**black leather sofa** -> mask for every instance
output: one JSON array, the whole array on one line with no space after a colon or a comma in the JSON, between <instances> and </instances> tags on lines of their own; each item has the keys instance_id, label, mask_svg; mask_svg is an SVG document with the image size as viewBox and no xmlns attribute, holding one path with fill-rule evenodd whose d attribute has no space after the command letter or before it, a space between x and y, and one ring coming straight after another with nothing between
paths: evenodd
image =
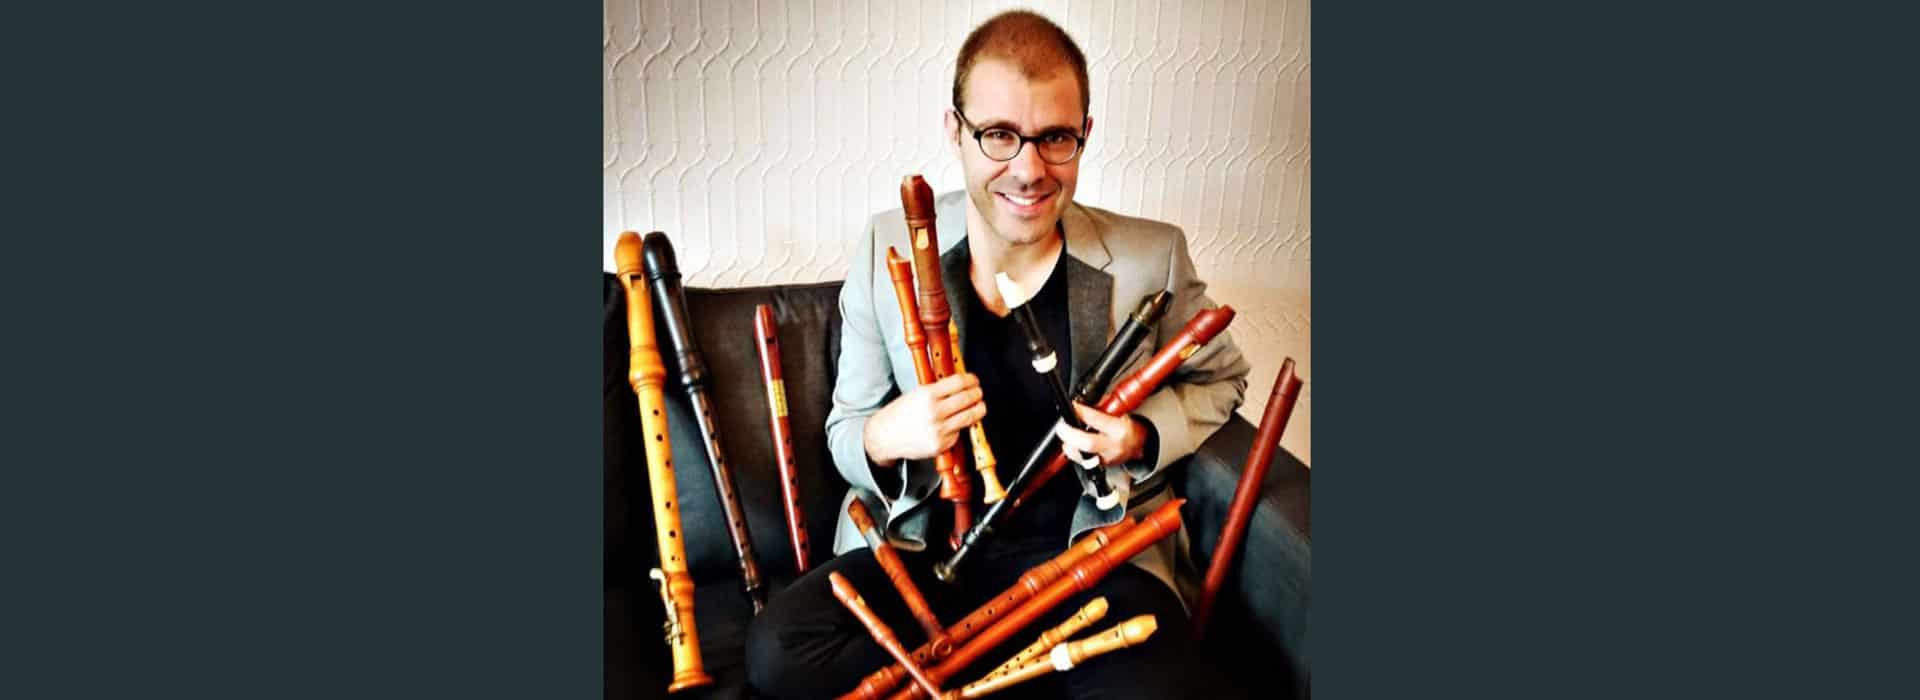
<instances>
[{"instance_id":1,"label":"black leather sofa","mask_svg":"<svg viewBox=\"0 0 1920 700\"><path fill-rule=\"evenodd\" d=\"M787 586L795 577L767 425L768 415L753 341L753 308L762 302L774 306L782 346L784 376L804 506L815 564L830 557L836 511L848 486L832 467L823 435L839 349L838 282L731 289L687 288L688 311L710 370L721 439L739 489L768 593ZM624 297L617 279L604 272L604 610L605 696L610 699L663 697L672 671L661 632L664 616L659 590L646 575L657 561L645 456L635 397L627 381L628 349ZM1218 602L1206 643L1207 653L1239 687L1258 697L1307 697L1310 673L1306 631L1310 590L1310 472L1286 450L1276 450L1239 562ZM689 567L697 584L696 615L706 671L716 680L712 687L675 694L687 698L756 698L745 684L743 645L751 616L689 404L669 379L668 404L672 446ZM1237 416L1181 465L1173 483L1177 494L1188 499L1182 511L1196 559L1203 570L1212 552L1253 436L1254 426Z\"/></svg>"}]
</instances>

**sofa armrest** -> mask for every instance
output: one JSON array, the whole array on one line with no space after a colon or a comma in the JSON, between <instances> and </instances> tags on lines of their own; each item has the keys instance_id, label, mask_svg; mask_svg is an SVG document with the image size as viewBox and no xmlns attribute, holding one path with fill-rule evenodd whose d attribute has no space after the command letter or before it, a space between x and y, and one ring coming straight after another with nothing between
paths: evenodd
<instances>
[{"instance_id":1,"label":"sofa armrest","mask_svg":"<svg viewBox=\"0 0 1920 700\"><path fill-rule=\"evenodd\" d=\"M1220 626L1222 615L1245 615L1255 629L1286 656L1297 689L1303 695L1308 676L1307 628L1311 586L1310 471L1299 459L1282 448L1274 451L1240 551L1220 592L1212 626ZM1201 577L1210 563L1254 437L1254 426L1236 414L1189 458L1183 474L1175 481L1176 493L1188 499L1182 510L1194 562Z\"/></svg>"}]
</instances>

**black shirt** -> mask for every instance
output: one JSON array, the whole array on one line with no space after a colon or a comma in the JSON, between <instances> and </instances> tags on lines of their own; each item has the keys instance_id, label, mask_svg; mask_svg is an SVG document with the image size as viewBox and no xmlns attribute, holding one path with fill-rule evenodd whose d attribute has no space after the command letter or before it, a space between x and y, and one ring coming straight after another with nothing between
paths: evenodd
<instances>
[{"instance_id":1,"label":"black shirt","mask_svg":"<svg viewBox=\"0 0 1920 700\"><path fill-rule=\"evenodd\" d=\"M1044 378L1033 370L1025 336L1014 314L998 318L982 304L977 295L969 294L964 306L966 317L962 346L966 367L978 376L987 410L982 426L998 464L996 470L1002 484L1010 486L1033 449L1049 434L1059 418ZM1064 469L1018 510L1005 514L986 546L990 549L1021 550L1029 548L1058 549L1065 546L1081 488L1077 477ZM1064 247L1040 290L1028 303L1056 355L1060 376L1071 392L1071 345ZM975 488L974 510L976 517L985 516L984 489Z\"/></svg>"}]
</instances>

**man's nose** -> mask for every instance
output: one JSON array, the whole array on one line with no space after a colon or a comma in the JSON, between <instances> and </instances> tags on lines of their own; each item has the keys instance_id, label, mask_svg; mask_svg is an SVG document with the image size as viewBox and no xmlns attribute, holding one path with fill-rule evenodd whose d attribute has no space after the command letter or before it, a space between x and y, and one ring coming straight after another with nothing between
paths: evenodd
<instances>
[{"instance_id":1,"label":"man's nose","mask_svg":"<svg viewBox=\"0 0 1920 700\"><path fill-rule=\"evenodd\" d=\"M1044 176L1046 171L1046 163L1039 157L1039 147L1037 143L1024 143L1014 159L1008 163L1009 172L1024 183L1030 183L1038 180Z\"/></svg>"}]
</instances>

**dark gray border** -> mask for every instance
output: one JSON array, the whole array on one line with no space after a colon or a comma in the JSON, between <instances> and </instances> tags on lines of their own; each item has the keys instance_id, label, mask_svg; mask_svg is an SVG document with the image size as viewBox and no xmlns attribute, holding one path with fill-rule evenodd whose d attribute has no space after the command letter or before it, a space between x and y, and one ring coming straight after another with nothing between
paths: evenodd
<instances>
[{"instance_id":1,"label":"dark gray border","mask_svg":"<svg viewBox=\"0 0 1920 700\"><path fill-rule=\"evenodd\" d=\"M516 6L442 2L84 8L84 16L6 21L8 37L39 36L45 45L16 43L6 110L28 122L9 126L5 295L10 350L4 468L7 659L3 694L18 697L599 698L602 685L598 314L602 184L596 172L601 106L598 2Z\"/></svg>"},{"instance_id":2,"label":"dark gray border","mask_svg":"<svg viewBox=\"0 0 1920 700\"><path fill-rule=\"evenodd\" d=\"M1855 697L1909 695L1914 684L1889 653L1911 647L1913 488L1874 482L1911 475L1913 356L1913 111L1903 31L1911 19L1766 4L1581 6L1315 2L1315 220L1328 235L1317 241L1315 441L1315 684L1324 698Z\"/></svg>"}]
</instances>

